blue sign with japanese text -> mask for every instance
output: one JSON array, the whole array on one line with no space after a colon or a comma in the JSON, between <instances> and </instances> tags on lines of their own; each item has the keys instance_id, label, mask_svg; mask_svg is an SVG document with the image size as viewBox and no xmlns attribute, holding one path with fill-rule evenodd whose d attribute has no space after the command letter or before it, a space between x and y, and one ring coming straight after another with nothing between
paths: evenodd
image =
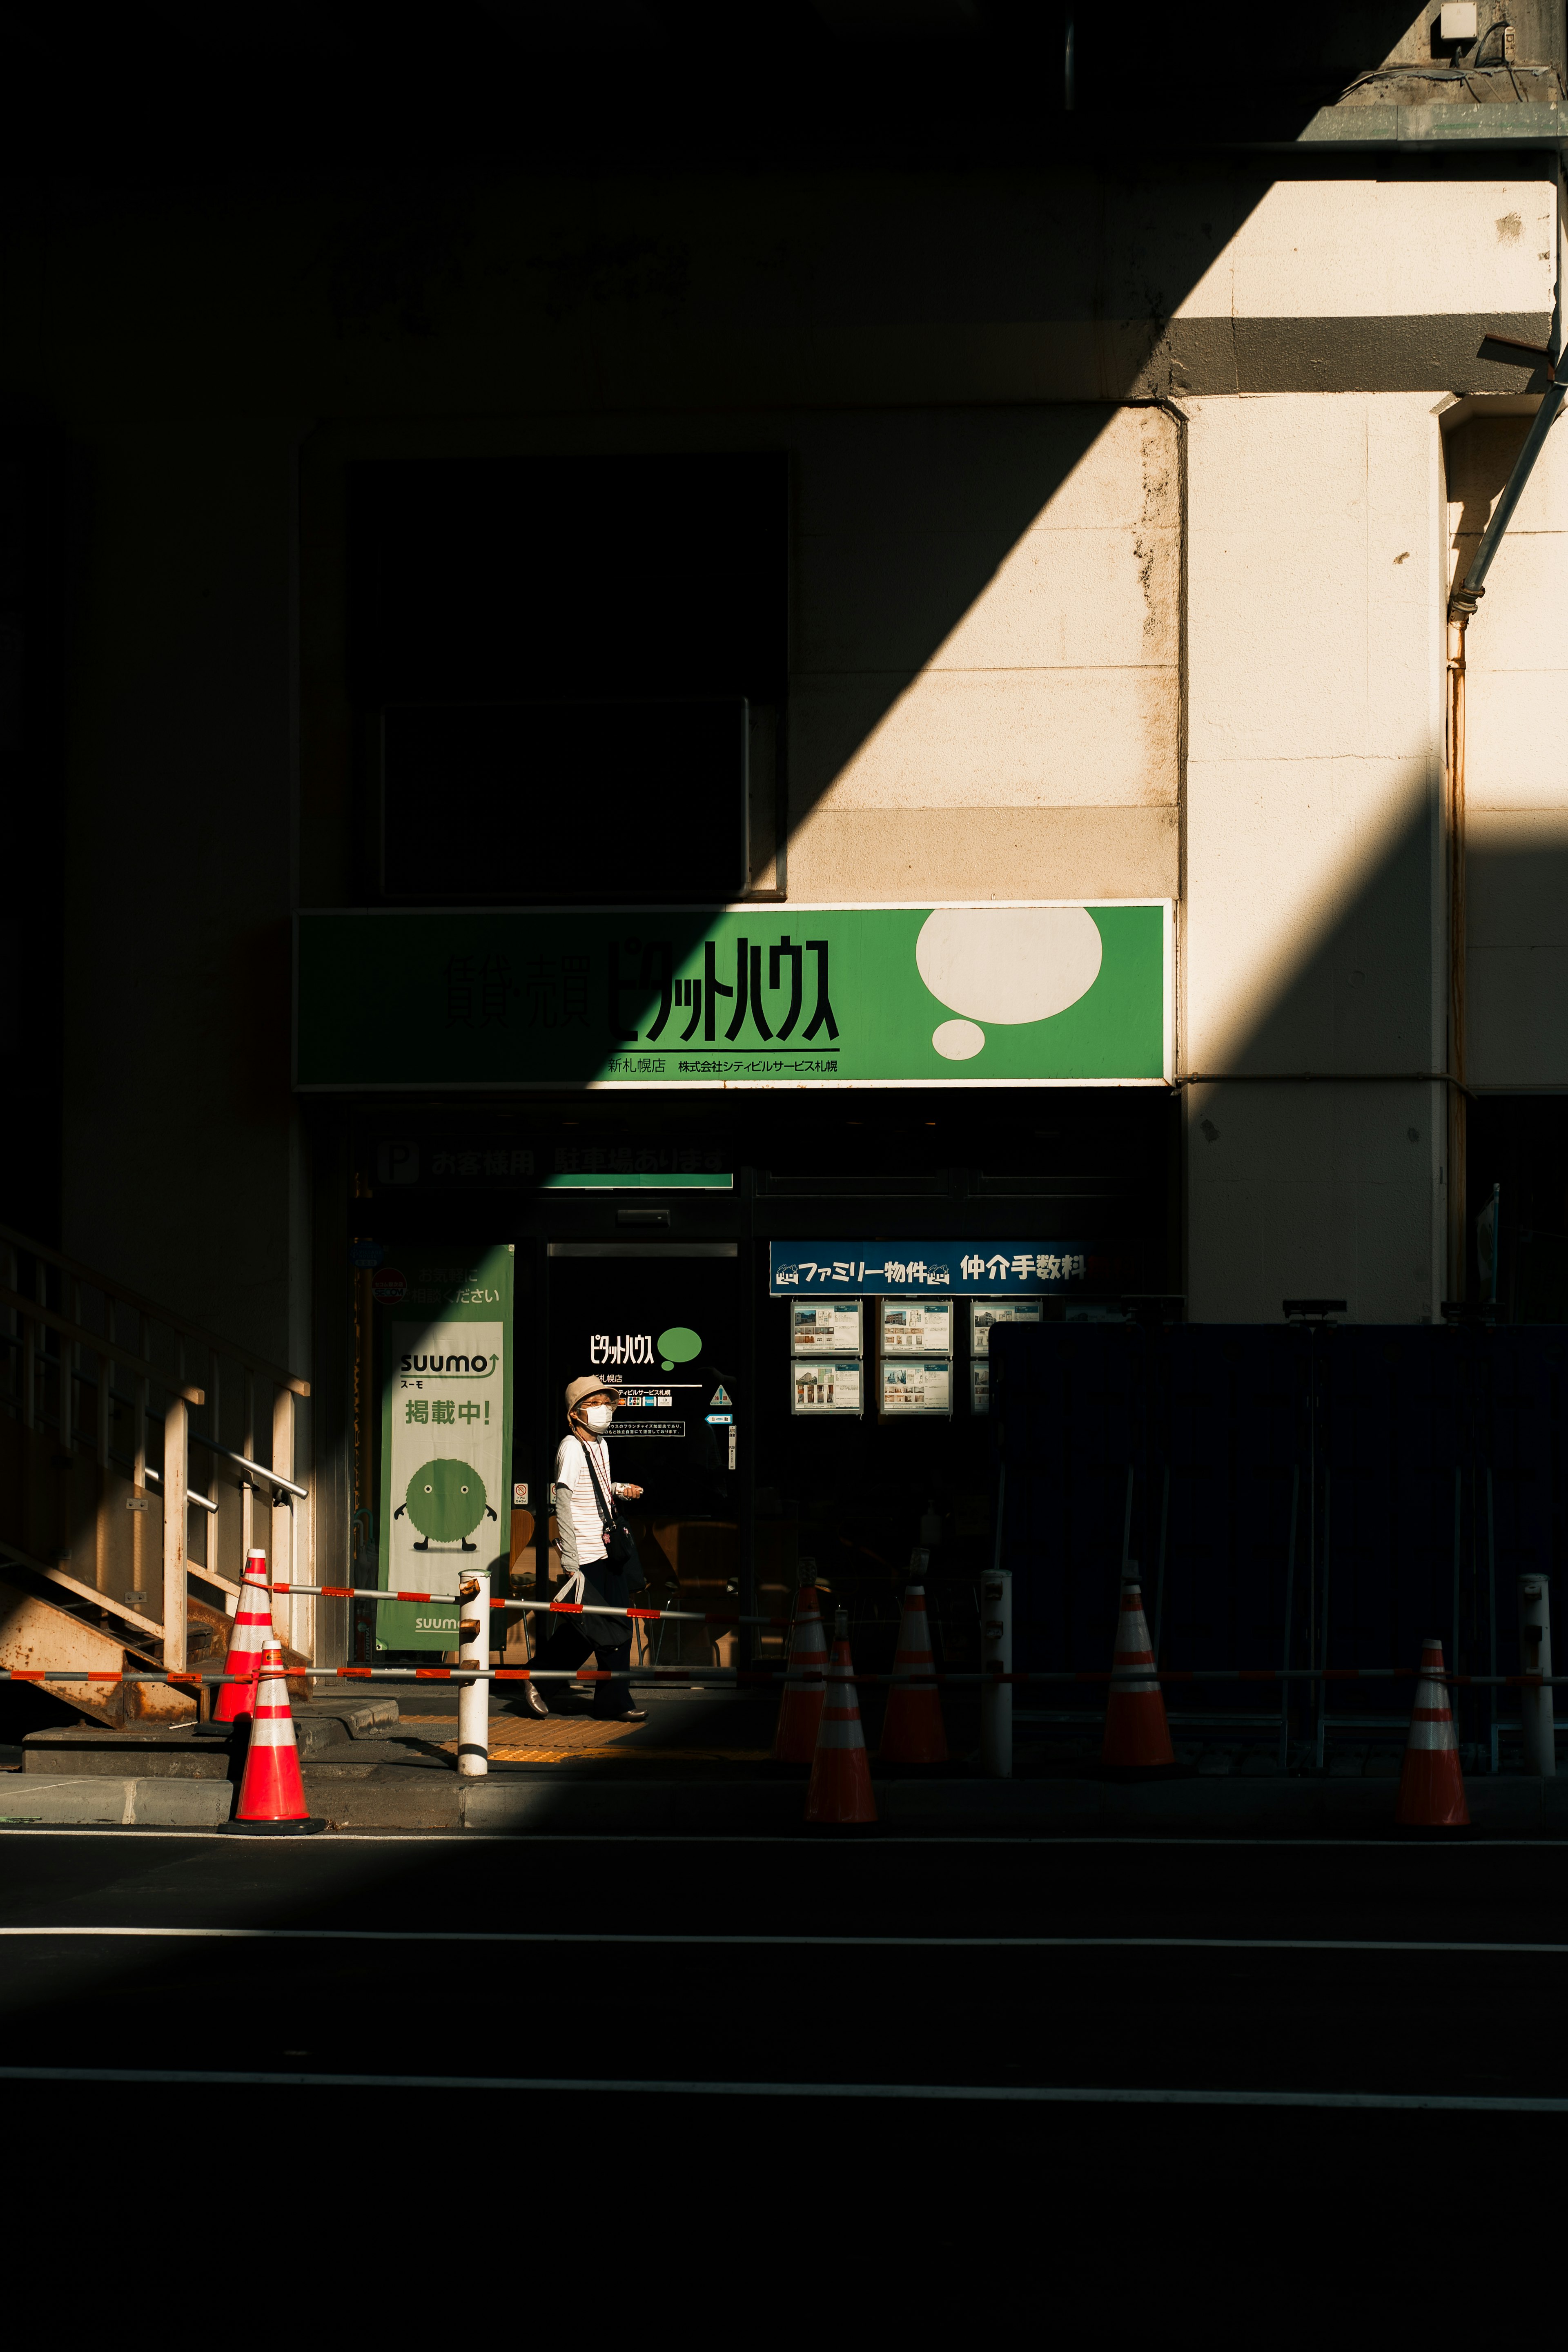
<instances>
[{"instance_id":1,"label":"blue sign with japanese text","mask_svg":"<svg viewBox=\"0 0 1568 2352\"><path fill-rule=\"evenodd\" d=\"M1026 1297L1058 1293L1085 1282L1088 1249L1082 1241L961 1241L952 1242L852 1243L841 1241L775 1242L769 1244L769 1296L783 1297L807 1293L863 1297L917 1293L982 1297Z\"/></svg>"}]
</instances>

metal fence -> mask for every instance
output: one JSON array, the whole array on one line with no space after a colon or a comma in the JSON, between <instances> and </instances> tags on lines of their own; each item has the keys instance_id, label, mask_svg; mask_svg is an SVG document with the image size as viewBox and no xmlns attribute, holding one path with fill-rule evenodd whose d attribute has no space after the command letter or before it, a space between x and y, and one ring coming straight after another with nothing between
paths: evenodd
<instances>
[{"instance_id":1,"label":"metal fence","mask_svg":"<svg viewBox=\"0 0 1568 2352\"><path fill-rule=\"evenodd\" d=\"M992 1392L1005 1472L1003 1559L1014 1574L1018 1666L1096 1668L1108 1663L1122 1570L1136 1559L1160 1664L1188 1669L1344 1667L1413 1655L1425 1634L1441 1634L1452 1670L1492 1675L1521 1671L1516 1590L1522 1574L1560 1581L1568 1550L1568 1331L1551 1327L1374 1327L1298 1324L1276 1326L1047 1325L993 1333ZM1335 1736L1399 1729L1373 1687L1325 1684L1260 1715L1256 1693L1198 1683L1186 1706L1187 1725L1228 1725L1307 1744L1318 1764ZM1466 1736L1492 1751L1517 1728L1494 1690L1465 1697Z\"/></svg>"}]
</instances>

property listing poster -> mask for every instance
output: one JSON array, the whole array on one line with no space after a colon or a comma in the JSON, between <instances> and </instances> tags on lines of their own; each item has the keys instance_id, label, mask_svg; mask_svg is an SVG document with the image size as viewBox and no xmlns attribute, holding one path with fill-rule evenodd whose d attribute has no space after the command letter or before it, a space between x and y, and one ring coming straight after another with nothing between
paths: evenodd
<instances>
[{"instance_id":1,"label":"property listing poster","mask_svg":"<svg viewBox=\"0 0 1568 2352\"><path fill-rule=\"evenodd\" d=\"M1041 1303L1037 1299L1005 1301L975 1299L970 1304L970 1344L971 1357L988 1358L990 1331L998 1325L1018 1322L1040 1322L1042 1318Z\"/></svg>"},{"instance_id":2,"label":"property listing poster","mask_svg":"<svg viewBox=\"0 0 1568 2352\"><path fill-rule=\"evenodd\" d=\"M880 1367L880 1409L882 1417L901 1419L915 1415L950 1416L952 1410L952 1381L950 1362L927 1359L894 1361L883 1359Z\"/></svg>"},{"instance_id":3,"label":"property listing poster","mask_svg":"<svg viewBox=\"0 0 1568 2352\"><path fill-rule=\"evenodd\" d=\"M859 1355L862 1351L862 1306L860 1300L814 1302L791 1299L791 1352L795 1355Z\"/></svg>"},{"instance_id":4,"label":"property listing poster","mask_svg":"<svg viewBox=\"0 0 1568 2352\"><path fill-rule=\"evenodd\" d=\"M477 1574L488 1595L491 1570L509 1556L514 1244L482 1251L436 1252L415 1244L406 1264L379 1269L374 1290L382 1311L382 1404L380 1582L382 1591L428 1592L437 1599L378 1607L377 1650L452 1651L458 1643L460 1580Z\"/></svg>"},{"instance_id":5,"label":"property listing poster","mask_svg":"<svg viewBox=\"0 0 1568 2352\"><path fill-rule=\"evenodd\" d=\"M799 1415L860 1415L862 1402L862 1366L860 1360L841 1359L836 1360L798 1360L791 1364L792 1386L792 1413Z\"/></svg>"},{"instance_id":6,"label":"property listing poster","mask_svg":"<svg viewBox=\"0 0 1568 2352\"><path fill-rule=\"evenodd\" d=\"M884 1298L880 1302L882 1349L884 1355L891 1352L947 1356L952 1352L952 1300L945 1298L915 1301Z\"/></svg>"}]
</instances>

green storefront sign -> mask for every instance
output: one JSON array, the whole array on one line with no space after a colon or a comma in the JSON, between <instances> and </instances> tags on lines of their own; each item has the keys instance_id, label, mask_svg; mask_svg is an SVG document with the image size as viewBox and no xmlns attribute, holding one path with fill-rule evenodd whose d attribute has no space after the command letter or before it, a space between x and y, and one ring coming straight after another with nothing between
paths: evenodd
<instances>
[{"instance_id":1,"label":"green storefront sign","mask_svg":"<svg viewBox=\"0 0 1568 2352\"><path fill-rule=\"evenodd\" d=\"M402 1263L385 1262L375 1277L382 1315L382 1395L380 1582L382 1591L413 1591L441 1596L434 1601L378 1605L377 1646L382 1650L452 1651L458 1643L460 1580L477 1574L483 1588L476 1611L487 1615L491 1570L509 1559L514 1246L441 1251L415 1244Z\"/></svg>"},{"instance_id":2,"label":"green storefront sign","mask_svg":"<svg viewBox=\"0 0 1568 2352\"><path fill-rule=\"evenodd\" d=\"M470 1087L1160 1084L1172 1070L1171 904L1139 902L851 908L760 903L724 909L310 911L297 918L296 1083L303 1090Z\"/></svg>"}]
</instances>

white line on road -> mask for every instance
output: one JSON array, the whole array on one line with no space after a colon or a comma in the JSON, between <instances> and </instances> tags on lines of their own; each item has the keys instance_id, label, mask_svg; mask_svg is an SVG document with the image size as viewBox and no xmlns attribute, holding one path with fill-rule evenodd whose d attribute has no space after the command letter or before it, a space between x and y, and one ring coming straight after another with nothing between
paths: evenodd
<instances>
[{"instance_id":1,"label":"white line on road","mask_svg":"<svg viewBox=\"0 0 1568 2352\"><path fill-rule=\"evenodd\" d=\"M1568 2097L1134 2087L683 2080L392 2074L217 2070L3 2065L0 2079L16 2082L152 2084L253 2087L585 2093L693 2096L1082 2105L1339 2109L1558 2115L1568 2113Z\"/></svg>"},{"instance_id":2,"label":"white line on road","mask_svg":"<svg viewBox=\"0 0 1568 2352\"><path fill-rule=\"evenodd\" d=\"M1406 1838L1395 1834L1375 1838L1166 1835L1157 1831L1092 1833L955 1832L878 1833L869 1843L847 1843L830 1833L573 1832L413 1831L336 1830L318 1838L246 1843L246 1852L303 1856L326 1854L345 1844L446 1843L478 1852L493 1844L599 1846L644 1843L810 1848L821 1854L853 1853L857 1858L887 1848L962 1845L972 1850L997 1847L1144 1847L1364 1850L1402 1853L1480 1853L1503 1849L1539 1851L1568 1847L1568 1839L1552 1837ZM127 1843L128 1825L66 1824L0 1820L0 1837L89 1839L102 1836ZM233 1848L234 1837L227 1828L200 1830L132 1823L128 1836L137 1842L204 1842Z\"/></svg>"},{"instance_id":3,"label":"white line on road","mask_svg":"<svg viewBox=\"0 0 1568 2352\"><path fill-rule=\"evenodd\" d=\"M589 1931L534 1931L218 1926L81 1925L0 1925L0 1938L291 1940L582 1947L702 1947L1052 1951L1108 1948L1278 1952L1321 1952L1531 1956L1568 1958L1568 1943L1312 1937L1245 1937L1143 1935L979 1936Z\"/></svg>"}]
</instances>

